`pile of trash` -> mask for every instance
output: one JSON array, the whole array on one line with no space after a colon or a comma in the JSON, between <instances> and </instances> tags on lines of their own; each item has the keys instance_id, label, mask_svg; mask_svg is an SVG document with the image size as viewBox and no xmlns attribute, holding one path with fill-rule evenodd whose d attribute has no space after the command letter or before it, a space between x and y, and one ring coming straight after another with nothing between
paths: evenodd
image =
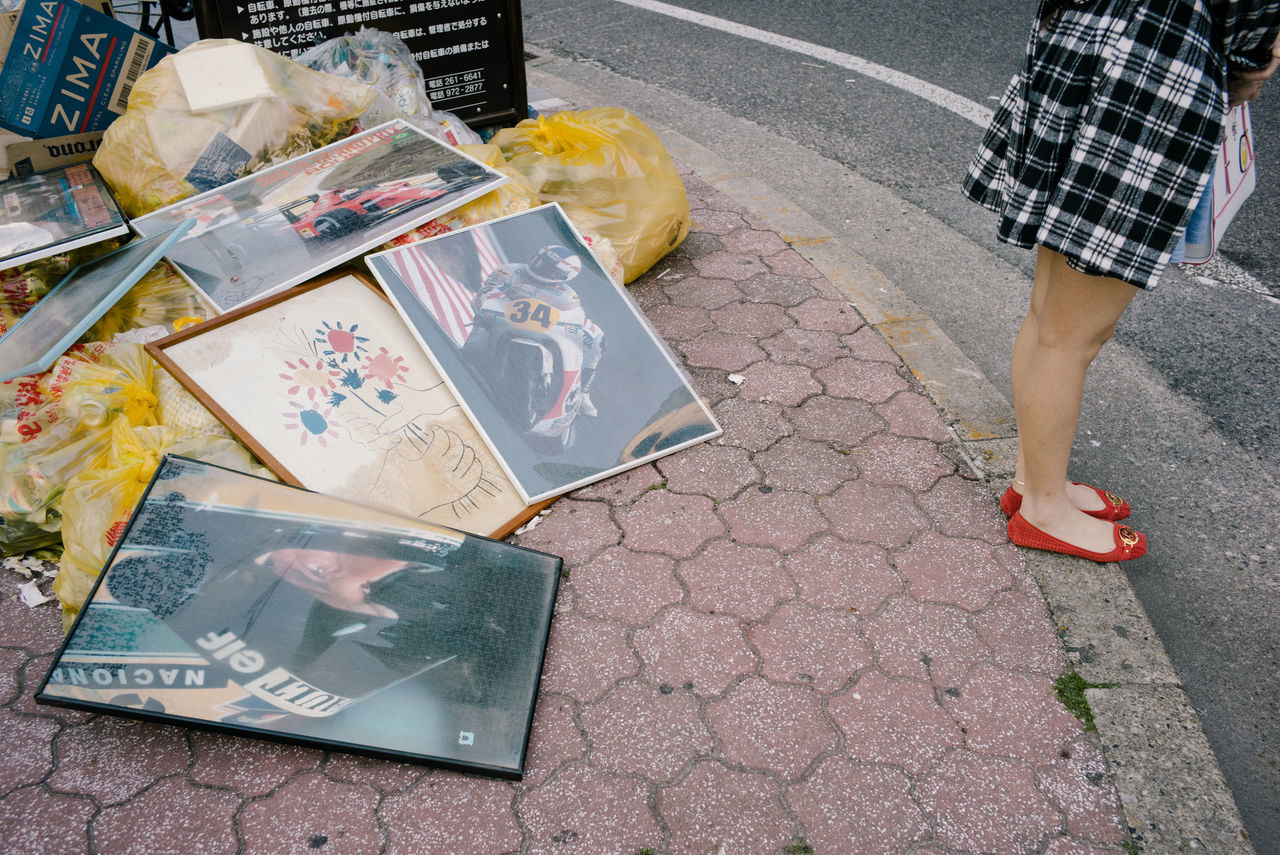
<instances>
[{"instance_id":1,"label":"pile of trash","mask_svg":"<svg viewBox=\"0 0 1280 855\"><path fill-rule=\"evenodd\" d=\"M615 282L631 282L681 242L689 229L689 207L679 175L654 132L621 108L569 111L531 118L497 131L487 143L455 115L432 109L419 68L396 36L367 29L311 48L295 60L231 39L203 40L160 60L136 82L125 113L108 126L91 159L126 218L136 220L397 120L432 136L506 177L504 184L364 251L402 245L557 202ZM0 555L61 551L54 589L69 623L85 598L164 454L178 454L273 479L272 471L147 354L144 344L220 314L175 265L161 259L65 347L48 369L0 382ZM55 250L0 272L0 334L8 334L56 287L130 241L127 234ZM239 199L230 197L187 214L197 221L191 234L215 235L224 211L236 210ZM343 224L335 213L326 221L282 204L265 214L303 234L305 225ZM248 287L244 251L223 247L227 281ZM26 243L0 247L0 261L21 255ZM358 191L339 188L328 192L349 200Z\"/></svg>"}]
</instances>

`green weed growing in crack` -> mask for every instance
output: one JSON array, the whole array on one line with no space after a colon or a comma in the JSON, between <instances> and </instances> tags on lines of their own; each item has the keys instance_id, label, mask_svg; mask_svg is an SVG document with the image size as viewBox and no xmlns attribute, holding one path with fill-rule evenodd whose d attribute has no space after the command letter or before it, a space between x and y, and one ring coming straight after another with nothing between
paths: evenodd
<instances>
[{"instance_id":1,"label":"green weed growing in crack","mask_svg":"<svg viewBox=\"0 0 1280 855\"><path fill-rule=\"evenodd\" d=\"M796 836L783 850L784 855L814 855L814 848L804 839Z\"/></svg>"},{"instance_id":2,"label":"green weed growing in crack","mask_svg":"<svg viewBox=\"0 0 1280 855\"><path fill-rule=\"evenodd\" d=\"M1113 688L1118 684L1110 683L1091 683L1073 670L1068 670L1059 676L1054 685L1055 692L1067 710L1083 722L1086 731L1096 731L1096 727L1091 709L1085 695L1086 689Z\"/></svg>"}]
</instances>

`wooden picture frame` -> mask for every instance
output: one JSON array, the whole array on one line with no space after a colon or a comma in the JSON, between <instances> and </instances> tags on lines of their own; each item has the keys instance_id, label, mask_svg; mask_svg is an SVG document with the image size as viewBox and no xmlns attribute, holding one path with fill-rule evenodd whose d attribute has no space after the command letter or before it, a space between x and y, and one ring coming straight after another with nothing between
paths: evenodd
<instances>
[{"instance_id":1,"label":"wooden picture frame","mask_svg":"<svg viewBox=\"0 0 1280 855\"><path fill-rule=\"evenodd\" d=\"M284 482L476 534L502 538L536 514L546 503L531 506L521 496L378 286L354 271L340 271L147 344L147 351Z\"/></svg>"}]
</instances>

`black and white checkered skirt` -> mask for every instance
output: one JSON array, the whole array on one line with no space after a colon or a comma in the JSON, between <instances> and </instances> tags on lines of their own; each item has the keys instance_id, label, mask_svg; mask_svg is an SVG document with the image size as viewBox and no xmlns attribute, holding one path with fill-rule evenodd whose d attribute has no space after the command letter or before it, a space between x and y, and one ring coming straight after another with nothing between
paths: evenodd
<instances>
[{"instance_id":1,"label":"black and white checkered skirt","mask_svg":"<svg viewBox=\"0 0 1280 855\"><path fill-rule=\"evenodd\" d=\"M1051 25L1034 27L1024 66L1007 90L965 179L965 194L1000 215L999 234L1004 241L1024 248L1042 244L1065 255L1073 266L1087 273L1118 278L1143 288L1155 287L1212 167L1226 109L1224 36L1206 0L1086 0L1069 4ZM1280 26L1280 2L1255 2L1249 22ZM1268 37L1262 31L1252 34L1255 41Z\"/></svg>"}]
</instances>

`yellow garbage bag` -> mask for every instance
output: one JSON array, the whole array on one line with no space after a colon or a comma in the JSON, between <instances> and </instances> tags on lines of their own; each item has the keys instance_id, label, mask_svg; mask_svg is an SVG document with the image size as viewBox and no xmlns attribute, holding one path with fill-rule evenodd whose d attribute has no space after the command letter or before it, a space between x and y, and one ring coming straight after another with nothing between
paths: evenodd
<instances>
[{"instance_id":1,"label":"yellow garbage bag","mask_svg":"<svg viewBox=\"0 0 1280 855\"><path fill-rule=\"evenodd\" d=\"M542 203L558 201L578 230L607 240L622 263L624 282L631 282L678 245L688 233L690 210L685 188L672 159L656 135L643 122L622 108L606 107L583 111L565 111L519 122L515 127L501 130L492 139L506 157L508 164L524 175L537 190Z\"/></svg>"},{"instance_id":2,"label":"yellow garbage bag","mask_svg":"<svg viewBox=\"0 0 1280 855\"><path fill-rule=\"evenodd\" d=\"M174 428L161 425L136 427L122 414L111 424L109 450L100 463L76 474L66 486L61 503L63 552L53 588L62 605L64 629L68 627L87 597L98 575L127 526L128 521L163 456L170 453L193 458L255 474L264 474L244 447L230 438L215 436L189 436Z\"/></svg>"},{"instance_id":3,"label":"yellow garbage bag","mask_svg":"<svg viewBox=\"0 0 1280 855\"><path fill-rule=\"evenodd\" d=\"M232 39L209 39L195 42L142 74L132 90L126 112L110 124L92 161L109 185L122 209L131 219L266 167L308 152L347 135L361 112L373 102L377 91L364 83L317 71L271 51ZM194 110L179 72L179 61L189 65L193 59L207 60L211 69L223 68L242 77L251 97L243 102Z\"/></svg>"}]
</instances>

